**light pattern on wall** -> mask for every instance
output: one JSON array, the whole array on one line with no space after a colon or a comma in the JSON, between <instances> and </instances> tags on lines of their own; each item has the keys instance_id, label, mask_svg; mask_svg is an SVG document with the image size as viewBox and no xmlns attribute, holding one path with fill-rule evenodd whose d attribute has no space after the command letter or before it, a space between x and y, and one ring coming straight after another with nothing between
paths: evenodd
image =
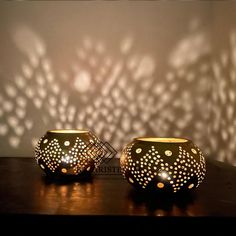
<instances>
[{"instance_id":1,"label":"light pattern on wall","mask_svg":"<svg viewBox=\"0 0 236 236\"><path fill-rule=\"evenodd\" d=\"M75 49L75 58L70 61L70 68L63 70L57 69L50 57L46 44L41 37L28 27L22 25L14 30L12 37L24 60L18 73L4 84L0 92L0 135L9 147L17 149L29 144L34 145L45 130L57 128L85 128L90 129L105 141L109 142L116 149L120 151L124 145L135 137L147 135L185 137L193 140L207 154L212 154L211 148L216 151L217 143L217 138L207 138L209 129L212 136L222 128L207 128L211 115L217 110L218 102L216 98L219 91L218 86L223 87L216 70L227 69L218 62L213 62L215 79L219 82L214 84L216 92L212 94L215 106L211 105L212 75L211 51L209 36L197 27L190 30L188 34L177 42L173 47L166 65L166 73L159 72L156 55L159 52L141 52L135 45L135 38L130 36L124 38L116 48L109 49L109 43L85 36ZM233 91L228 99L234 99ZM224 160L223 151L219 158ZM33 154L26 153L27 157ZM208 112L211 106L212 112ZM233 123L230 121L225 125ZM228 66L227 62L223 62Z\"/></svg>"},{"instance_id":2,"label":"light pattern on wall","mask_svg":"<svg viewBox=\"0 0 236 236\"><path fill-rule=\"evenodd\" d=\"M211 93L211 97L210 99L212 103L210 107L211 117L210 119L211 121L209 125L209 138L211 145L212 155L215 155L221 161L225 161L230 163L236 166L235 152L236 154L236 135L235 137L236 128L235 110L236 94L236 32L232 31L230 35L229 42L226 48L222 51L220 55L216 55L212 64L213 68L214 76L214 80L212 84Z\"/></svg>"}]
</instances>

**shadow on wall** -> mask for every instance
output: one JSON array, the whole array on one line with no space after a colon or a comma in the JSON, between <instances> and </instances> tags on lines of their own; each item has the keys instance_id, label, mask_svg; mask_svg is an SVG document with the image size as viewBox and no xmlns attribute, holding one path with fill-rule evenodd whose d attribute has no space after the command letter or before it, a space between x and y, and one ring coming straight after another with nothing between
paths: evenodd
<instances>
[{"instance_id":1,"label":"shadow on wall","mask_svg":"<svg viewBox=\"0 0 236 236\"><path fill-rule=\"evenodd\" d=\"M233 134L235 130L234 113L235 95L233 91L235 84L235 73L234 69L236 59L235 34L232 34L230 48L224 52L219 60L215 59L212 64L211 59L211 50L208 35L197 27L192 27L188 34L174 45L167 64L167 70L165 74L159 76L155 58L149 53L143 55L135 51L135 38L127 37L118 45L119 55L115 57L111 55L103 42L99 42L88 37L84 37L83 44L76 48L76 61L71 62L71 71L55 72L44 42L38 34L24 24L14 29L12 36L17 47L28 60L22 64L21 71L17 74L3 86L0 96L0 135L2 140L6 140L11 148L18 149L28 143L22 143L22 137L27 137L28 141L34 146L41 135L48 129L56 129L85 128L90 129L115 148L119 150L134 137L147 135L168 136L180 136L190 138L208 154L217 153L216 158L236 164L232 157L235 151ZM224 150L220 148L221 138L229 146L232 154L227 156ZM229 83L223 78L228 74L230 79ZM226 113L226 117L221 117L222 111ZM37 131L36 127L40 127L41 133ZM214 82L212 77L214 73Z\"/></svg>"},{"instance_id":2,"label":"shadow on wall","mask_svg":"<svg viewBox=\"0 0 236 236\"><path fill-rule=\"evenodd\" d=\"M236 138L235 134L236 130L236 115L235 111L236 103L236 39L236 32L231 32L229 36L229 43L217 58L214 58L212 65L214 75L213 78L211 98L210 97L211 103L210 109L211 117L209 127L209 139L211 142L211 149L213 154L217 156L219 160L228 162L236 166L236 160L235 156L236 150Z\"/></svg>"}]
</instances>

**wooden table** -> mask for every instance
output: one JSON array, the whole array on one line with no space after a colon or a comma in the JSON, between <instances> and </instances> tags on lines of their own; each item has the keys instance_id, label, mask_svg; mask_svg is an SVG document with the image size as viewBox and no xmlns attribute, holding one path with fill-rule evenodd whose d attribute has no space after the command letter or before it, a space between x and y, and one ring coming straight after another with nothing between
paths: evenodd
<instances>
[{"instance_id":1,"label":"wooden table","mask_svg":"<svg viewBox=\"0 0 236 236\"><path fill-rule=\"evenodd\" d=\"M189 194L163 195L153 195L141 193L134 190L123 177L120 173L118 160L114 159L107 164L101 167L91 178L80 180L73 180L53 179L46 177L37 165L33 158L0 158L0 207L1 225L6 227L10 230L9 224L25 231L29 225L35 226L35 230L45 232L45 227L49 227L52 232L56 232L56 230L68 232L69 229L86 230L90 232L103 229L110 226L114 226L114 230L121 233L128 230L131 232L134 230L147 232L154 229L165 232L169 230L173 231L182 230L188 225L194 229L194 231L201 230L201 225L218 230L228 230L236 224L236 168L223 163L207 160L207 175L205 180L198 189Z\"/></svg>"}]
</instances>

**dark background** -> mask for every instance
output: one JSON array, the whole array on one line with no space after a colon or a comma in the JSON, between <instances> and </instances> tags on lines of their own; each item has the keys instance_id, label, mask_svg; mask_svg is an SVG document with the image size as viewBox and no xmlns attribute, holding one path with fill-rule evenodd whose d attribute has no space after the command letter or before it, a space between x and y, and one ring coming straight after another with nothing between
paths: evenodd
<instances>
[{"instance_id":1,"label":"dark background","mask_svg":"<svg viewBox=\"0 0 236 236\"><path fill-rule=\"evenodd\" d=\"M0 94L0 144L1 156L34 156L33 148L38 139L49 129L62 128L83 128L90 129L105 141L110 142L113 147L119 151L136 136L163 136L185 137L193 140L207 156L236 165L235 151L236 131L235 107L236 99L236 24L235 19L236 3L232 1L162 1L130 1L48 2L0 2L0 77L1 81Z\"/></svg>"}]
</instances>

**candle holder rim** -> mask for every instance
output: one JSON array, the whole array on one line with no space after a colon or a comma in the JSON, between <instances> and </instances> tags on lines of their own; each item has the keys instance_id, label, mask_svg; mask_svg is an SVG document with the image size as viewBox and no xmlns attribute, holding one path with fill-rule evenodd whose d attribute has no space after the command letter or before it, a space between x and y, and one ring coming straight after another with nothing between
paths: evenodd
<instances>
[{"instance_id":1,"label":"candle holder rim","mask_svg":"<svg viewBox=\"0 0 236 236\"><path fill-rule=\"evenodd\" d=\"M182 137L165 137L149 136L145 136L141 137L137 137L132 140L137 141L147 142L164 143L171 143L175 144L180 143L187 143L192 142L192 141L186 138Z\"/></svg>"},{"instance_id":2,"label":"candle holder rim","mask_svg":"<svg viewBox=\"0 0 236 236\"><path fill-rule=\"evenodd\" d=\"M90 133L90 130L84 129L51 129L53 130L49 130L48 129L47 134L77 134Z\"/></svg>"}]
</instances>

